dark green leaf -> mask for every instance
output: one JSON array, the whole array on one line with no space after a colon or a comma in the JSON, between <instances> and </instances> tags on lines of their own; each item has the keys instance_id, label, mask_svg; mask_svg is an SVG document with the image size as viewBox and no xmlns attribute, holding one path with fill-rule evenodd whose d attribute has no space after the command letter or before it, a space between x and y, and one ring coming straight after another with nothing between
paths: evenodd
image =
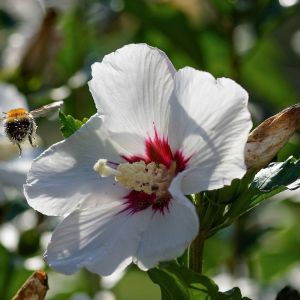
<instances>
[{"instance_id":1,"label":"dark green leaf","mask_svg":"<svg viewBox=\"0 0 300 300\"><path fill-rule=\"evenodd\" d=\"M291 190L296 189L300 186L300 160L297 160L291 156L286 161L277 163L271 163L268 167L261 170L257 173L252 181L248 190L243 192L239 198L235 202L230 209L228 216L231 223L239 216L252 209L256 206L262 202L279 193L287 189Z\"/></svg>"},{"instance_id":2,"label":"dark green leaf","mask_svg":"<svg viewBox=\"0 0 300 300\"><path fill-rule=\"evenodd\" d=\"M300 185L300 160L297 160L291 156L285 162L275 163L270 164L267 168L263 169L257 173L252 183L251 182L251 187L255 187L264 192L268 192L281 187L285 187L291 190L297 189Z\"/></svg>"},{"instance_id":3,"label":"dark green leaf","mask_svg":"<svg viewBox=\"0 0 300 300\"><path fill-rule=\"evenodd\" d=\"M285 162L272 163L266 168L263 169L258 172L251 183L249 189L243 192L240 196L233 204L228 213L229 220L229 225L239 216L252 209L256 206L262 202L279 193L287 189L293 190L298 188L300 185L300 161L291 156Z\"/></svg>"},{"instance_id":4,"label":"dark green leaf","mask_svg":"<svg viewBox=\"0 0 300 300\"><path fill-rule=\"evenodd\" d=\"M178 261L179 265L183 266L188 267L189 261L189 248L187 248L183 254L183 255L177 258L177 263Z\"/></svg>"},{"instance_id":5,"label":"dark green leaf","mask_svg":"<svg viewBox=\"0 0 300 300\"><path fill-rule=\"evenodd\" d=\"M219 292L218 286L209 278L179 265L174 262L170 263L164 264L159 267L149 270L148 273L152 281L160 286L161 290L162 300L240 300L245 300L249 298L242 298L239 288L235 288L225 293Z\"/></svg>"},{"instance_id":6,"label":"dark green leaf","mask_svg":"<svg viewBox=\"0 0 300 300\"><path fill-rule=\"evenodd\" d=\"M236 287L228 291L224 292L224 297L226 294L226 297L222 298L219 299L230 299L234 300L236 299L251 300L251 299L246 297L242 297L241 292L239 288Z\"/></svg>"},{"instance_id":7,"label":"dark green leaf","mask_svg":"<svg viewBox=\"0 0 300 300\"><path fill-rule=\"evenodd\" d=\"M76 119L70 115L66 115L60 111L59 114L60 121L62 125L60 129L64 137L66 138L73 134L74 133L86 122L86 118L82 121Z\"/></svg>"}]
</instances>

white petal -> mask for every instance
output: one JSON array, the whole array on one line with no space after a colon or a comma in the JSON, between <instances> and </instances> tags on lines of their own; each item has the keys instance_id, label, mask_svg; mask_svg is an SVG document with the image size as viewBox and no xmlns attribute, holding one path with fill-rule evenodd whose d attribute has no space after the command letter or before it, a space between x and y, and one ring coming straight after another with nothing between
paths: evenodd
<instances>
[{"instance_id":1,"label":"white petal","mask_svg":"<svg viewBox=\"0 0 300 300\"><path fill-rule=\"evenodd\" d=\"M154 132L154 125L160 135L166 135L168 130L169 106L169 101L173 88L173 78L175 70L168 58L163 52L156 48L151 47L145 44L132 44L123 47L115 52L105 56L102 62L93 64L92 69L92 79L89 83L90 89L99 112L105 116L105 125L112 135L112 139L119 144L124 155L129 154L143 154L144 150L144 138L148 135L153 136Z\"/></svg>"},{"instance_id":2,"label":"white petal","mask_svg":"<svg viewBox=\"0 0 300 300\"><path fill-rule=\"evenodd\" d=\"M16 87L10 84L2 83L0 85L0 113L5 112L7 112L12 109L17 108L23 108L28 109L28 106L25 97L18 91ZM0 135L4 135L3 125L0 128Z\"/></svg>"},{"instance_id":3,"label":"white petal","mask_svg":"<svg viewBox=\"0 0 300 300\"><path fill-rule=\"evenodd\" d=\"M179 174L173 181L170 190L173 197L170 203L169 212L165 212L165 214L157 213L153 214L146 230L143 234L136 258L136 262L141 269L146 270L155 266L158 262L170 260L182 255L185 250L196 236L199 229L199 220L194 205L181 193L181 175Z\"/></svg>"},{"instance_id":4,"label":"white petal","mask_svg":"<svg viewBox=\"0 0 300 300\"><path fill-rule=\"evenodd\" d=\"M79 130L69 138L52 146L33 162L32 167L28 175L27 182L25 186L25 195L30 206L39 211L47 215L63 215L70 212L75 209L77 204L81 202L92 194L103 193L108 193L115 183L113 178L101 178L93 169L94 164L101 158L105 158L111 161L119 162L120 158L105 136L102 125L102 121L100 117L95 115Z\"/></svg>"},{"instance_id":5,"label":"white petal","mask_svg":"<svg viewBox=\"0 0 300 300\"><path fill-rule=\"evenodd\" d=\"M172 185L171 192L174 198L170 206L170 210L163 215L159 213L154 214L151 208L133 214L123 211L124 207L122 204L121 195L115 195L113 189L111 193L101 195L95 199L91 198L84 201L80 207L64 219L54 232L45 256L50 266L60 272L70 274L78 271L81 267L85 267L91 271L106 276L121 271L132 262L137 263L139 267L145 270L154 266L161 261L173 259L181 255L197 234L199 225L194 206L188 201L180 191L180 177Z\"/></svg>"},{"instance_id":6,"label":"white petal","mask_svg":"<svg viewBox=\"0 0 300 300\"><path fill-rule=\"evenodd\" d=\"M246 169L244 161L244 149L247 138L252 125L247 107L248 96L246 91L240 86L232 80L224 78L216 79L208 73L195 70L191 68L184 68L176 73L175 82L174 102L171 108L171 117L169 131L170 142L174 150L181 149L186 157L192 156L188 164L188 168L194 168L193 172L187 172L183 181L183 190L184 194L189 194L205 190L216 189L228 184L235 178L241 178L244 174Z\"/></svg>"},{"instance_id":7,"label":"white petal","mask_svg":"<svg viewBox=\"0 0 300 300\"><path fill-rule=\"evenodd\" d=\"M132 262L132 256L136 252L142 233L147 225L151 215L149 209L132 215L127 212L121 212L124 207L118 201L114 200L115 195L108 194L104 197L100 197L98 203L93 199L85 201L82 207L69 215L55 230L45 256L50 266L62 273L69 274L76 272L82 267L87 267L90 271L106 276L122 270Z\"/></svg>"}]
</instances>

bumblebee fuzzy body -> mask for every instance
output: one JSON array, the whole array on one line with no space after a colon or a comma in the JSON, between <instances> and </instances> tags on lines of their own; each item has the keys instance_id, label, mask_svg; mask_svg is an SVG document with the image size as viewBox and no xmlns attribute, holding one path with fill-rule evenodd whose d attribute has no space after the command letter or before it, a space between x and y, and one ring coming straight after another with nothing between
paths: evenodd
<instances>
[{"instance_id":1,"label":"bumblebee fuzzy body","mask_svg":"<svg viewBox=\"0 0 300 300\"><path fill-rule=\"evenodd\" d=\"M40 117L52 111L56 110L61 107L64 101L58 101L49 104L37 109L33 110L29 112L26 109L22 108L11 109L11 110L5 113L5 117L0 118L0 122L3 122L5 132L10 141L18 146L20 157L22 152L21 146L20 144L28 138L30 145L34 147L32 139L33 140L37 127L35 122L35 118Z\"/></svg>"},{"instance_id":2,"label":"bumblebee fuzzy body","mask_svg":"<svg viewBox=\"0 0 300 300\"><path fill-rule=\"evenodd\" d=\"M7 136L11 142L17 144L21 152L20 143L24 142L27 137L29 141L32 146L33 146L32 140L34 136L37 127L35 123L34 119L29 112L22 108L17 108L19 109L14 109L7 112L7 116L4 122L4 129Z\"/></svg>"}]
</instances>

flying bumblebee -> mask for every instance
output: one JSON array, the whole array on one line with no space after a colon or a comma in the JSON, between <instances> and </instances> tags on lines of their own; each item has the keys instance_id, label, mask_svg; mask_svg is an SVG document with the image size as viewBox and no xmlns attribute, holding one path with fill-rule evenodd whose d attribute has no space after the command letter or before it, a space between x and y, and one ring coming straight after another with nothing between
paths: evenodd
<instances>
[{"instance_id":1,"label":"flying bumblebee","mask_svg":"<svg viewBox=\"0 0 300 300\"><path fill-rule=\"evenodd\" d=\"M52 111L59 108L63 103L63 101L57 101L34 110L29 112L26 109L22 108L11 109L11 110L5 113L5 117L1 118L0 116L0 123L3 122L4 128L5 133L9 139L12 143L17 145L19 149L19 155L21 156L22 152L21 143L28 139L32 147L36 147L33 143L34 136L37 128L37 126L35 122L35 118L43 116Z\"/></svg>"}]
</instances>

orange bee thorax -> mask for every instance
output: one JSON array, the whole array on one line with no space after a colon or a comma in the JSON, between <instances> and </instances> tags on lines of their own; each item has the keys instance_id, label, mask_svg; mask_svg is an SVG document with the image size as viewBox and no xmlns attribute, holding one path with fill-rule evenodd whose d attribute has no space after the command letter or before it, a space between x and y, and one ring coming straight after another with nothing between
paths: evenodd
<instances>
[{"instance_id":1,"label":"orange bee thorax","mask_svg":"<svg viewBox=\"0 0 300 300\"><path fill-rule=\"evenodd\" d=\"M28 114L29 114L27 110L23 108L16 108L18 109L13 109L7 112L6 115L7 115L6 118L7 121L12 121L16 119L19 119L28 118Z\"/></svg>"}]
</instances>

